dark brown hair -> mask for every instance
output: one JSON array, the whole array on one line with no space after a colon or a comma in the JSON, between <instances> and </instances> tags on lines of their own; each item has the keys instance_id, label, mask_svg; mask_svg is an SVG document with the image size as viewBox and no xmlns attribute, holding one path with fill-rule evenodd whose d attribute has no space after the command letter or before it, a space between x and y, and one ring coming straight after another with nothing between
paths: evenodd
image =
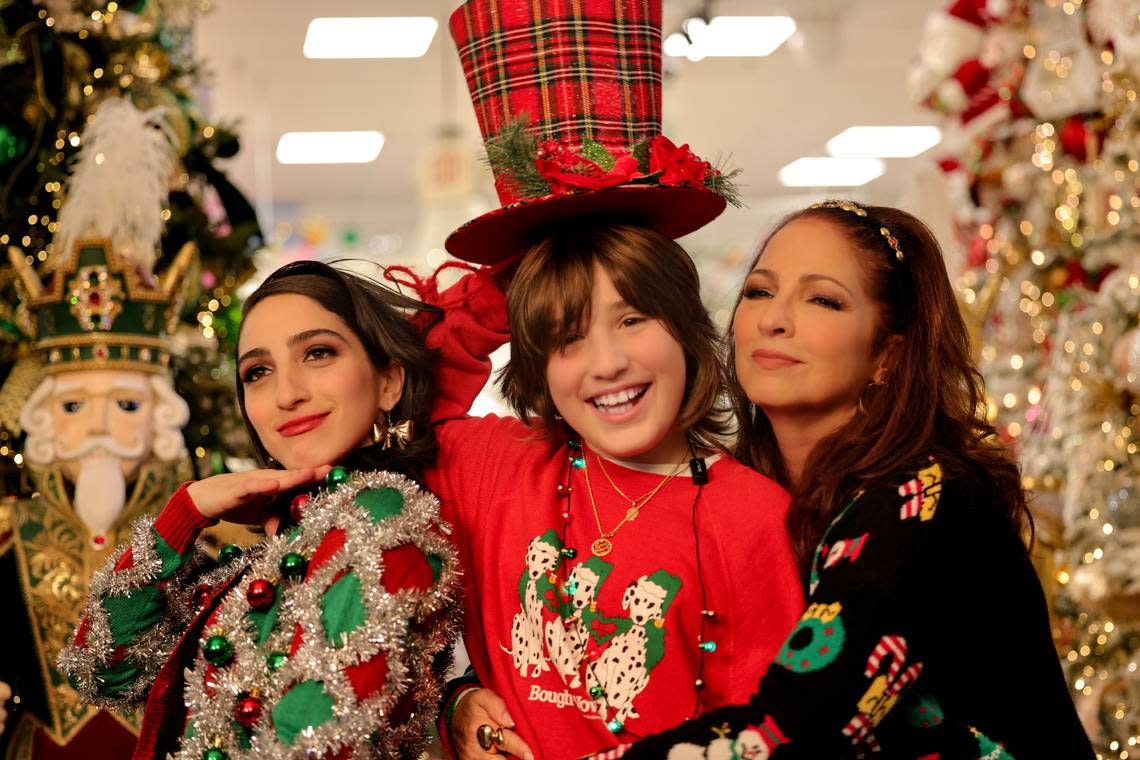
<instances>
[{"instance_id":1,"label":"dark brown hair","mask_svg":"<svg viewBox=\"0 0 1140 760\"><path fill-rule=\"evenodd\" d=\"M767 240L789 224L802 219L819 219L835 226L861 253L867 291L878 307L878 326L872 350L881 351L893 334L902 337L892 348L881 386L869 387L861 399L862 408L850 421L816 444L808 457L797 486L793 487L766 414L749 401L741 388L735 369L734 335L729 332L728 370L733 406L740 427L736 455L743 462L774 478L793 493L786 526L798 558L805 567L832 519L857 490L920 463L920 456L935 455L948 473L984 483L1016 532L1032 526L1017 466L984 416L983 382L971 356L969 337L955 298L938 243L926 225L908 213L890 207L868 206L866 218L840 208L810 208L795 212L778 223ZM906 258L901 263L879 229L884 226L894 235ZM749 269L756 266L767 245L766 240Z\"/></svg>"},{"instance_id":2,"label":"dark brown hair","mask_svg":"<svg viewBox=\"0 0 1140 760\"><path fill-rule=\"evenodd\" d=\"M504 395L523 420L537 414L547 432L564 431L546 383L546 369L550 355L562 345L568 333L589 317L595 263L605 270L625 302L649 318L658 319L681 346L686 359L686 387L678 422L693 444L705 448L719 448L726 429L725 410L718 404L724 379L717 332L701 300L698 271L689 256L675 241L647 227L615 222L579 223L554 230L530 248L524 257L508 291L508 311L511 328L511 359L499 376Z\"/></svg>"},{"instance_id":3,"label":"dark brown hair","mask_svg":"<svg viewBox=\"0 0 1140 760\"><path fill-rule=\"evenodd\" d=\"M423 468L432 462L436 449L436 442L428 421L434 388L433 357L423 344L421 336L409 321L405 312L428 310L432 308L366 278L317 261L300 261L288 264L275 271L245 300L242 310L243 318L264 299L278 294L295 294L308 297L341 319L360 340L371 363L378 370L385 370L394 359L404 368L405 378L401 397L390 413L393 421L412 420L414 439L404 448L390 448L382 457L383 461L361 463L376 469L395 469L417 480ZM246 413L243 387L240 380L237 384L237 398L250 439L261 464L268 463L269 457Z\"/></svg>"}]
</instances>

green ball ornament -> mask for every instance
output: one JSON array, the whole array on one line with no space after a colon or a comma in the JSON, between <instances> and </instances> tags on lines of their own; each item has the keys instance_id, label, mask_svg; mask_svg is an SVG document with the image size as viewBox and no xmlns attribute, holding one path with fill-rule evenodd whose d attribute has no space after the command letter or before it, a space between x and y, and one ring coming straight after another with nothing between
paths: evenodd
<instances>
[{"instance_id":1,"label":"green ball ornament","mask_svg":"<svg viewBox=\"0 0 1140 760\"><path fill-rule=\"evenodd\" d=\"M267 666L271 672L275 672L281 668L287 660L287 655L283 652L272 652L266 657Z\"/></svg>"},{"instance_id":2,"label":"green ball ornament","mask_svg":"<svg viewBox=\"0 0 1140 760\"><path fill-rule=\"evenodd\" d=\"M283 556L280 562L279 567L282 574L285 578L293 580L302 578L307 568L307 561L304 556L298 553L292 552Z\"/></svg>"},{"instance_id":3,"label":"green ball ornament","mask_svg":"<svg viewBox=\"0 0 1140 760\"><path fill-rule=\"evenodd\" d=\"M222 564L228 564L242 556L242 548L236 544L227 544L220 549L218 553L218 561Z\"/></svg>"},{"instance_id":4,"label":"green ball ornament","mask_svg":"<svg viewBox=\"0 0 1140 760\"><path fill-rule=\"evenodd\" d=\"M335 488L348 481L350 477L349 471L344 466L334 466L326 476L326 482L330 488Z\"/></svg>"},{"instance_id":5,"label":"green ball ornament","mask_svg":"<svg viewBox=\"0 0 1140 760\"><path fill-rule=\"evenodd\" d=\"M17 135L8 127L4 125L0 125L0 167L19 157L24 153L26 145L26 141L21 137Z\"/></svg>"},{"instance_id":6,"label":"green ball ornament","mask_svg":"<svg viewBox=\"0 0 1140 760\"><path fill-rule=\"evenodd\" d=\"M204 760L229 760L229 754L220 748L213 747L204 751L201 757Z\"/></svg>"},{"instance_id":7,"label":"green ball ornament","mask_svg":"<svg viewBox=\"0 0 1140 760\"><path fill-rule=\"evenodd\" d=\"M227 664L232 660L233 654L233 645L224 635L213 635L206 640L202 646L202 653L207 662L217 667L223 666Z\"/></svg>"}]
</instances>

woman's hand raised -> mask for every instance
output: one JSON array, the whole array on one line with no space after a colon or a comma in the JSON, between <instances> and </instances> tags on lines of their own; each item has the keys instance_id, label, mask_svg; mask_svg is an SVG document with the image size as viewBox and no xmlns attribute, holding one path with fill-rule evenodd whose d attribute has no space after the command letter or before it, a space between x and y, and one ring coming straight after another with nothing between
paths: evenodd
<instances>
[{"instance_id":1,"label":"woman's hand raised","mask_svg":"<svg viewBox=\"0 0 1140 760\"><path fill-rule=\"evenodd\" d=\"M243 524L264 524L269 520L279 516L264 514L264 507L273 496L323 478L332 467L328 465L290 470L264 469L216 475L191 483L188 487L188 493L202 517Z\"/></svg>"}]
</instances>

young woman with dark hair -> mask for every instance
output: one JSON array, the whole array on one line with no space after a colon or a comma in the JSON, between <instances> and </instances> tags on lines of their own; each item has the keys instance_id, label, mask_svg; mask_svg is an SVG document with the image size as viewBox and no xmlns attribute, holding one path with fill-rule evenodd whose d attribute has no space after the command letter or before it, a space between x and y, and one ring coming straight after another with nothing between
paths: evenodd
<instances>
[{"instance_id":1,"label":"young woman with dark hair","mask_svg":"<svg viewBox=\"0 0 1140 760\"><path fill-rule=\"evenodd\" d=\"M71 646L61 654L60 664L86 699L118 710L147 706L135 758L167 757L212 760L252 756L414 757L425 748L431 717L419 705L439 698L438 656L452 642L459 570L451 546L440 533L437 502L415 480L431 461L434 445L427 422L434 366L405 313L423 305L360 278L316 262L298 262L276 271L245 301L236 357L241 410L264 468L220 475L183 485L155 520L139 522L132 538L93 579L91 600ZM220 520L264 524L272 537L242 552L236 545L223 548L217 566L194 547L200 530ZM409 438L409 422L421 423L415 439Z\"/></svg>"},{"instance_id":2,"label":"young woman with dark hair","mask_svg":"<svg viewBox=\"0 0 1140 760\"><path fill-rule=\"evenodd\" d=\"M1078 720L1052 643L1046 605L1023 539L1032 532L1017 468L984 417L983 391L939 247L925 224L897 209L830 200L793 214L778 225L753 262L735 310L730 338L734 404L742 433L736 450L742 460L773 476L793 494L787 523L807 584L808 608L747 704L709 712L697 720L624 748L626 758L862 758L877 753L890 758L1092 758L1094 754Z\"/></svg>"}]
</instances>

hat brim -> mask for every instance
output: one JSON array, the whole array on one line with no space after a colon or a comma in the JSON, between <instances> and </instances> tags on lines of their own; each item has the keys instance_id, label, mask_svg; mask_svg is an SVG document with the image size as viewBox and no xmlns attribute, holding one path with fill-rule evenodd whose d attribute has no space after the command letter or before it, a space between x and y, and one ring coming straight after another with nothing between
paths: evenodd
<instances>
[{"instance_id":1,"label":"hat brim","mask_svg":"<svg viewBox=\"0 0 1140 760\"><path fill-rule=\"evenodd\" d=\"M447 251L459 259L478 264L495 264L522 254L539 236L545 226L558 221L595 217L625 218L645 225L671 238L678 238L695 231L719 216L726 207L726 199L708 190L684 186L623 185L611 189L550 195L494 210L469 222L451 234L445 243Z\"/></svg>"}]
</instances>

